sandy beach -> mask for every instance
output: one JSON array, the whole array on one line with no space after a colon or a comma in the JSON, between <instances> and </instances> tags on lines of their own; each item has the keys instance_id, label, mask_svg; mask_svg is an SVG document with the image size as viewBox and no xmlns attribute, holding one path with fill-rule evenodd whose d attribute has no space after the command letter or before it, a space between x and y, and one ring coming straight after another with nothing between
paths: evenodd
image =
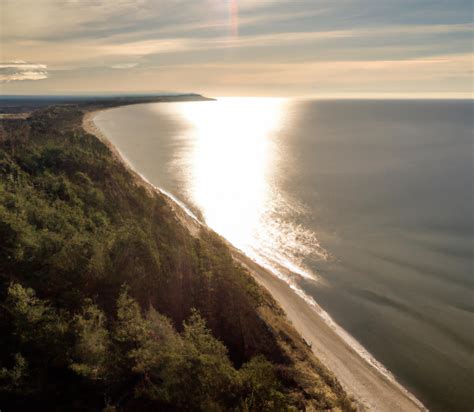
<instances>
[{"instance_id":1,"label":"sandy beach","mask_svg":"<svg viewBox=\"0 0 474 412\"><path fill-rule=\"evenodd\" d=\"M259 283L266 288L283 309L295 328L300 334L311 346L314 353L336 376L348 394L355 398L360 406L361 410L368 411L422 411L427 409L418 400L397 382L393 379L389 379L364 359L338 335L336 331L301 297L296 294L286 283L242 254L243 253L235 253L236 259L249 269Z\"/></svg>"},{"instance_id":2,"label":"sandy beach","mask_svg":"<svg viewBox=\"0 0 474 412\"><path fill-rule=\"evenodd\" d=\"M320 359L336 376L347 393L355 399L361 411L421 411L426 409L416 398L391 377L386 375L363 358L346 340L342 339L336 328L332 327L310 304L301 297L286 283L273 274L250 259L237 249L232 248L234 258L251 272L257 281L270 293L283 309L295 328L310 345L316 357ZM117 158L129 169L136 178L138 183L143 185L150 190L156 190L165 195L178 218L193 234L197 233L201 224L168 194L155 187L150 183L137 171L133 170L132 166L97 127L94 123L94 117L98 112L89 112L84 116L83 127L87 132L95 135L109 147Z\"/></svg>"}]
</instances>

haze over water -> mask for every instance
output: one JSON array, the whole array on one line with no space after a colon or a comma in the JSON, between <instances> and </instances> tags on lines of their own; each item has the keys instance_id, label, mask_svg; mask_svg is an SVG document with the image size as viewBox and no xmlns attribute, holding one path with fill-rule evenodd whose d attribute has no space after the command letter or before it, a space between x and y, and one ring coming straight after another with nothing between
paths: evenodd
<instances>
[{"instance_id":1,"label":"haze over water","mask_svg":"<svg viewBox=\"0 0 474 412\"><path fill-rule=\"evenodd\" d=\"M432 410L471 410L474 402L471 386L474 378L473 293L473 174L472 151L473 106L470 101L327 101L244 98L227 98L219 101L140 105L119 108L100 113L94 121L139 172L155 185L171 193L202 217L208 225L251 256L312 298Z\"/></svg>"}]
</instances>

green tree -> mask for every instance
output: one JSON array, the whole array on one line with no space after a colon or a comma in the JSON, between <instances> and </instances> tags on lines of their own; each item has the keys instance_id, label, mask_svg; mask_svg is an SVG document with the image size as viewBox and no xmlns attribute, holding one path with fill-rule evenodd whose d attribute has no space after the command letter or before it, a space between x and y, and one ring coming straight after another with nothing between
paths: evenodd
<instances>
[{"instance_id":1,"label":"green tree","mask_svg":"<svg viewBox=\"0 0 474 412\"><path fill-rule=\"evenodd\" d=\"M5 392L10 393L19 394L27 392L25 386L25 381L29 374L28 368L28 364L26 360L20 353L16 353L14 357L14 365L10 368L6 368L4 367L0 368L0 392Z\"/></svg>"},{"instance_id":2,"label":"green tree","mask_svg":"<svg viewBox=\"0 0 474 412\"><path fill-rule=\"evenodd\" d=\"M236 373L227 355L227 348L211 334L204 321L197 311L193 311L190 317L184 324L184 329L182 335L182 345L178 347L178 352L173 361L166 364L162 374L162 380L170 399L171 403L184 410L200 410L204 411L221 410L231 401L231 397L235 383Z\"/></svg>"},{"instance_id":3,"label":"green tree","mask_svg":"<svg viewBox=\"0 0 474 412\"><path fill-rule=\"evenodd\" d=\"M59 364L64 364L68 357L68 353L69 343L68 338L69 326L67 318L67 314L59 312L51 306L48 302L37 297L34 290L30 288L25 288L17 283L11 283L8 289L8 296L6 302L5 308L10 315L14 326L14 333L20 344L41 352L44 361Z\"/></svg>"},{"instance_id":4,"label":"green tree","mask_svg":"<svg viewBox=\"0 0 474 412\"><path fill-rule=\"evenodd\" d=\"M77 373L94 380L99 379L104 379L108 373L111 361L110 356L110 343L109 334L106 325L106 318L104 314L90 299L87 299L81 313L74 316L73 321L73 327L76 340L73 351L73 362L70 368Z\"/></svg>"},{"instance_id":5,"label":"green tree","mask_svg":"<svg viewBox=\"0 0 474 412\"><path fill-rule=\"evenodd\" d=\"M281 387L276 375L274 366L262 356L256 356L242 366L239 371L239 377L241 388L241 396L240 407L242 411L286 411L288 407L284 394L280 391Z\"/></svg>"}]
</instances>

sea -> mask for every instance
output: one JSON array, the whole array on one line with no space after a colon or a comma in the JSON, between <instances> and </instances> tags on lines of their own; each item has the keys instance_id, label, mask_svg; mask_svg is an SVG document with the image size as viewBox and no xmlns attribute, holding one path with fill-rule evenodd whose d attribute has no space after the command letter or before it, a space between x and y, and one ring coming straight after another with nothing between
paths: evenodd
<instances>
[{"instance_id":1,"label":"sea","mask_svg":"<svg viewBox=\"0 0 474 412\"><path fill-rule=\"evenodd\" d=\"M341 328L347 332L432 411L472 411L474 407L474 284L473 262L474 226L473 183L474 179L473 156L474 105L472 100L332 100L226 97L211 101L142 104L111 109L98 113L94 122L134 168L148 180L174 197L201 220L248 255L287 282L310 302L315 301Z\"/></svg>"}]
</instances>

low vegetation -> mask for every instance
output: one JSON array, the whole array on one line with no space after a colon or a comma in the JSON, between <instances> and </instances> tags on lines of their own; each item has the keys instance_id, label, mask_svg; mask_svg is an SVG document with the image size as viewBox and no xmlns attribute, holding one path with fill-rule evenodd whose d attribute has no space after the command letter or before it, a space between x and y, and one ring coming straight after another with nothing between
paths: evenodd
<instances>
[{"instance_id":1,"label":"low vegetation","mask_svg":"<svg viewBox=\"0 0 474 412\"><path fill-rule=\"evenodd\" d=\"M270 296L258 286L249 273L233 260L227 247L216 235L204 229L195 237L179 221L165 198L139 184L104 144L81 128L83 109L73 106L37 110L27 119L4 119L0 126L0 337L0 407L6 411L45 408L51 410L172 410L221 411L352 410L352 406L337 381L310 353Z\"/></svg>"}]
</instances>

